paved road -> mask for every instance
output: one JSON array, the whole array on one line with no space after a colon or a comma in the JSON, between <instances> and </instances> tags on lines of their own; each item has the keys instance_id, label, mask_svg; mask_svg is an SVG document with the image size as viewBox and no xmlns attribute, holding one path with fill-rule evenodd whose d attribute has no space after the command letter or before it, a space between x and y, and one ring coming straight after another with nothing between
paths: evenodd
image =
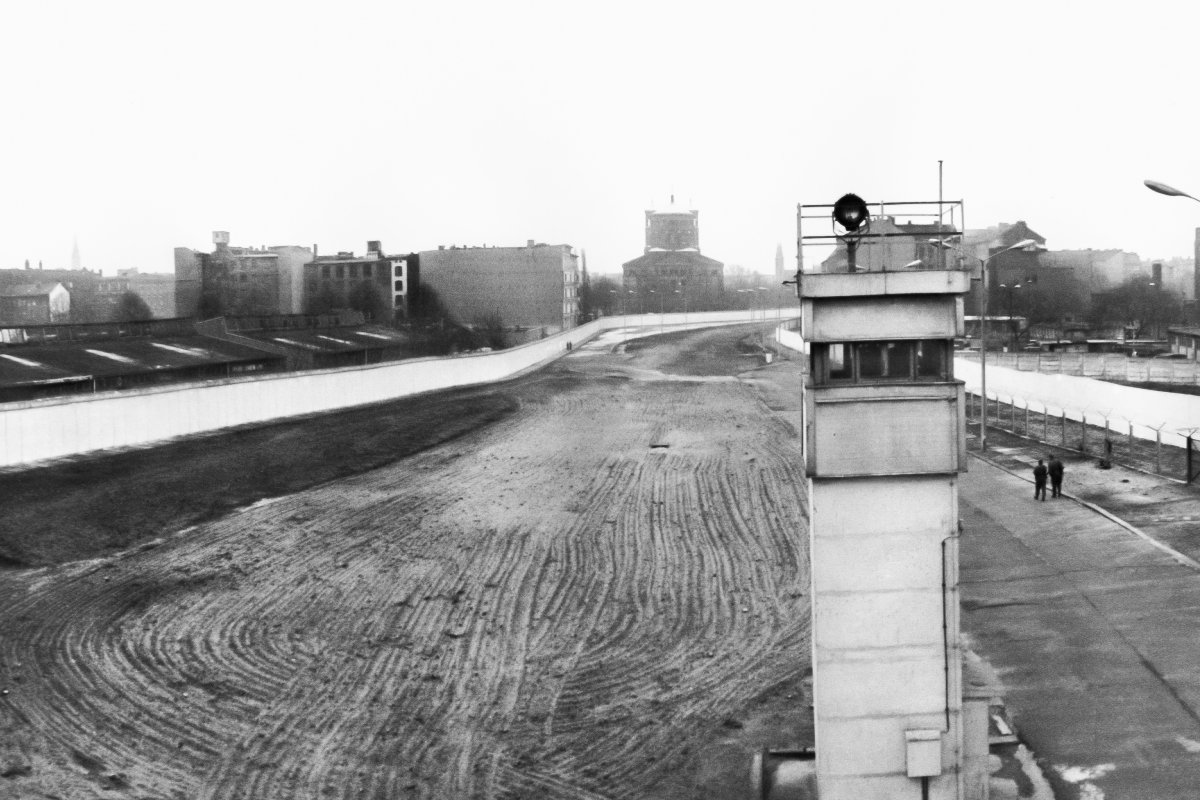
<instances>
[{"instance_id":1,"label":"paved road","mask_svg":"<svg viewBox=\"0 0 1200 800\"><path fill-rule=\"evenodd\" d=\"M1060 798L1165 800L1200 796L1200 573L1112 520L1070 499L1035 501L1029 481L974 458L961 483L963 627L977 652L997 668L1008 689L1008 706L1026 743L1043 759Z\"/></svg>"}]
</instances>

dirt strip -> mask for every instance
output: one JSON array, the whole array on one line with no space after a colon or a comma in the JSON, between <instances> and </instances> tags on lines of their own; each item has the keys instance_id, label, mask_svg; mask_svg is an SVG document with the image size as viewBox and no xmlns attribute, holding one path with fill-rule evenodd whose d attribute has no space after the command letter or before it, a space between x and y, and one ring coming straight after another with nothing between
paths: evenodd
<instances>
[{"instance_id":1,"label":"dirt strip","mask_svg":"<svg viewBox=\"0 0 1200 800\"><path fill-rule=\"evenodd\" d=\"M122 495L114 509L140 522L86 552L95 558L0 573L0 796L82 798L733 798L745 791L745 755L760 744L795 745L806 735L797 691L808 664L808 559L802 530L805 510L795 431L740 374L761 365L743 330L722 329L663 338L631 349L583 349L541 373L490 392L464 394L464 415L428 432L430 446L378 457L381 465L331 480L340 463L311 458L310 443L333 455L351 434L298 432L284 451L313 466L310 488L272 495L274 458L246 465L247 453L222 436L192 443L218 476L224 463L231 498L267 498L229 513L222 492L197 491L190 506L155 489ZM100 502L155 452L128 453L134 465L78 482ZM26 561L61 560L71 536L47 546L9 535L6 552ZM46 514L87 526L64 505ZM30 520L39 514L32 494L20 507ZM177 463L185 478L196 468L193 460ZM205 520L174 529L189 513Z\"/></svg>"}]
</instances>

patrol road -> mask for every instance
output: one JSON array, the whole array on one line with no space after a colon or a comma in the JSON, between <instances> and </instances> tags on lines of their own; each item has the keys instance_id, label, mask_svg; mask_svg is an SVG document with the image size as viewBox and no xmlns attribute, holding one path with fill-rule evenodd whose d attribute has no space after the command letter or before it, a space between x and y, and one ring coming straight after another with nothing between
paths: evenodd
<instances>
[{"instance_id":1,"label":"patrol road","mask_svg":"<svg viewBox=\"0 0 1200 800\"><path fill-rule=\"evenodd\" d=\"M413 455L207 518L182 530L145 529L121 551L69 562L61 554L93 552L85 536L53 543L61 564L0 570L0 790L0 797L279 798L734 798L745 794L748 753L761 745L792 746L805 737L799 682L809 666L805 504L795 420L800 368L786 361L764 367L745 326L671 335L620 346L599 342L525 378L487 391L504 396L503 413ZM61 505L17 508L11 499L4 516L63 530L91 530ZM226 459L230 476L257 457L237 435L204 439L207 461ZM138 479L127 460L116 475L89 473L89 490L97 496ZM119 512L145 520L164 494L124 494ZM408 400L415 413L480 391ZM331 454L328 418L315 446ZM251 478L239 477L226 491L243 492ZM254 478L269 484L272 460Z\"/></svg>"}]
</instances>

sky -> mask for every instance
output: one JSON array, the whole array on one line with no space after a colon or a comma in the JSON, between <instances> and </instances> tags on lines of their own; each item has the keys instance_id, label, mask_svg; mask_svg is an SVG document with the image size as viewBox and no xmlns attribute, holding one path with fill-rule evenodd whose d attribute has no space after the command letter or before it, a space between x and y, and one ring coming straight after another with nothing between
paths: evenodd
<instances>
[{"instance_id":1,"label":"sky","mask_svg":"<svg viewBox=\"0 0 1200 800\"><path fill-rule=\"evenodd\" d=\"M453 245L566 243L586 252L590 272L612 273L643 252L644 210L676 204L700 210L700 249L725 264L771 272L777 244L794 264L797 204L831 203L847 191L877 201L938 200L938 161L942 161L944 199L964 201L968 229L1024 219L1054 249L1121 248L1151 259L1191 255L1200 203L1151 193L1141 182L1152 177L1200 197L1195 56L1200 4L1154 0L1118 4L1073 2L808 2L473 2L165 2L43 0L6 4L0 16L0 267L69 268L75 240L87 269L171 272L175 246L211 250L211 231L228 230L233 245L317 245L321 252L361 251L375 238L392 254Z\"/></svg>"}]
</instances>

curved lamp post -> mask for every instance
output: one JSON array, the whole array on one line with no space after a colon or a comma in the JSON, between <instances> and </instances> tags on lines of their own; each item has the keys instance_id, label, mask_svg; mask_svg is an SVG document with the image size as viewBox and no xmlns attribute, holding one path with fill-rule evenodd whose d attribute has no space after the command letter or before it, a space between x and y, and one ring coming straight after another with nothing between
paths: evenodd
<instances>
[{"instance_id":1,"label":"curved lamp post","mask_svg":"<svg viewBox=\"0 0 1200 800\"><path fill-rule=\"evenodd\" d=\"M929 243L948 249L952 249L964 255L970 255L981 263L980 335L981 343L980 354L981 378L980 448L981 453L986 451L987 441L986 345L987 335L988 279L988 265L991 260L1008 252L1029 247L1038 243L1032 239L1025 239L984 258L970 254L939 239L928 239Z\"/></svg>"},{"instance_id":2,"label":"curved lamp post","mask_svg":"<svg viewBox=\"0 0 1200 800\"><path fill-rule=\"evenodd\" d=\"M1155 192L1169 196L1176 196L1189 198L1200 202L1200 199L1173 187L1158 181L1148 179L1143 181L1145 186Z\"/></svg>"},{"instance_id":3,"label":"curved lamp post","mask_svg":"<svg viewBox=\"0 0 1200 800\"><path fill-rule=\"evenodd\" d=\"M1174 187L1158 181L1146 179L1143 184L1154 192L1169 196L1185 197L1200 202L1200 199ZM1198 310L1194 313L1200 314L1200 310ZM1200 309L1200 304L1196 307Z\"/></svg>"}]
</instances>

